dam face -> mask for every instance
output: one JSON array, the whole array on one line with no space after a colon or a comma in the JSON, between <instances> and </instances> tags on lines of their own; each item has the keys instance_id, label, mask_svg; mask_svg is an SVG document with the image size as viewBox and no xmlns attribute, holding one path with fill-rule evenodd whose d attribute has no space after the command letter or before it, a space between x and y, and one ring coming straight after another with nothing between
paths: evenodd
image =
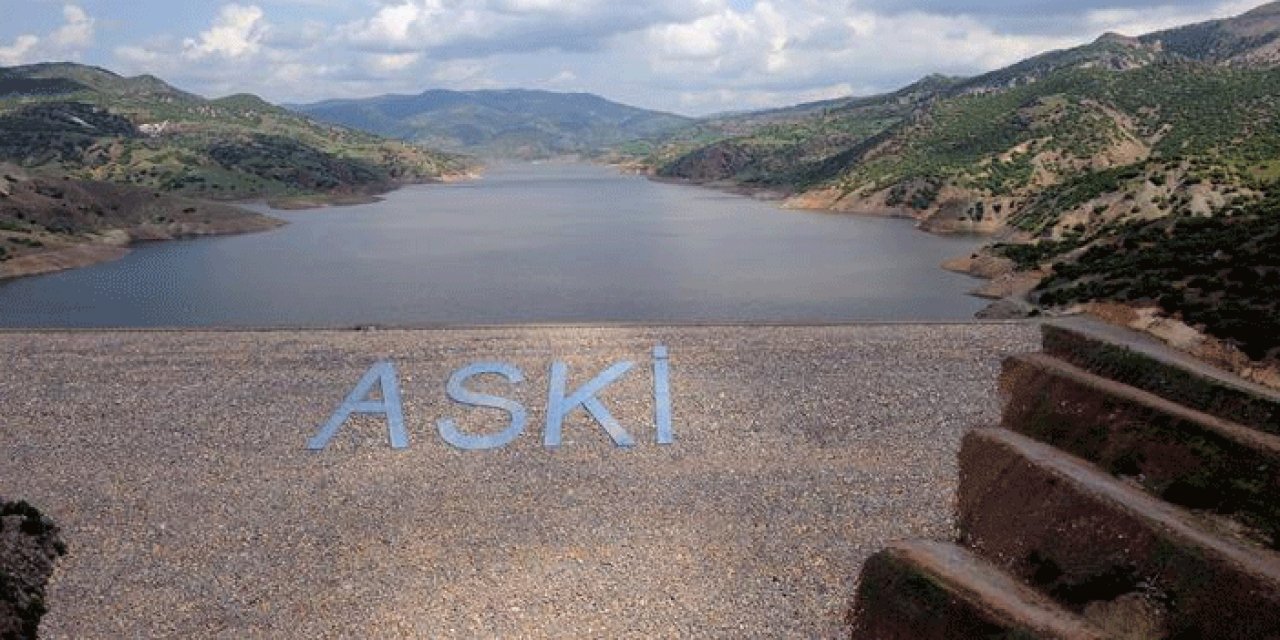
<instances>
[{"instance_id":1,"label":"dam face","mask_svg":"<svg viewBox=\"0 0 1280 640\"><path fill-rule=\"evenodd\" d=\"M0 486L33 502L59 524L67 549L50 584L42 634L51 638L156 636L477 637L829 636L841 634L858 573L865 558L895 539L953 537L959 443L970 427L998 424L997 376L1002 359L1037 346L1038 329L1030 323L763 327L508 327L484 330L0 332L0 394L5 410L0 437ZM398 443L389 408L394 401L400 419ZM337 417L338 424L319 447L317 437ZM348 399L365 411L339 412ZM392 389L378 363L390 363ZM371 372L379 383L360 387Z\"/></svg>"}]
</instances>

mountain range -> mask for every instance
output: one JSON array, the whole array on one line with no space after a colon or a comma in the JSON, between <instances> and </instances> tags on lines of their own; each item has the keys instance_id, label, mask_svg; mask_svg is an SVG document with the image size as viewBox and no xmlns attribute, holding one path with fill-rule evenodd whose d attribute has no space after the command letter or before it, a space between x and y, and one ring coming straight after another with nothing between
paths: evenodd
<instances>
[{"instance_id":1,"label":"mountain range","mask_svg":"<svg viewBox=\"0 0 1280 640\"><path fill-rule=\"evenodd\" d=\"M413 95L387 95L365 99L333 100L290 107L315 119L414 142L427 147L482 156L533 159L569 154L584 154L631 139L653 135L691 124L693 119L624 105L590 94L524 90L449 91L436 89Z\"/></svg>"}]
</instances>

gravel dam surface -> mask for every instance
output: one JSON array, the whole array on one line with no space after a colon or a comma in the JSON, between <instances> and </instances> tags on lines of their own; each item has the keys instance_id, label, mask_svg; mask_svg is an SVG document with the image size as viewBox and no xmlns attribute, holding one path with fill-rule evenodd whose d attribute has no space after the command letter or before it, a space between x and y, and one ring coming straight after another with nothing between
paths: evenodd
<instances>
[{"instance_id":1,"label":"gravel dam surface","mask_svg":"<svg viewBox=\"0 0 1280 640\"><path fill-rule=\"evenodd\" d=\"M68 548L49 585L45 638L192 637L835 637L845 632L844 617L862 561L892 539L952 537L958 443L966 429L998 422L997 371L1004 356L1038 349L1036 324L624 327L536 327L355 331L188 331L0 332L1 491L33 502L60 525ZM506 410L462 405L445 391L451 373L470 364L497 360L519 367L523 383L488 374L466 380L466 388L519 402L529 415L526 429L507 446L485 451L457 450L437 433L437 419L450 418L467 434L494 434L508 426ZM395 365L409 447L393 450L382 414L353 416L321 452L306 446L371 366L384 359ZM543 445L552 362L568 366L566 396L624 359L635 365L596 396L636 445L620 449L581 405L565 415L560 448ZM655 443L654 346L668 347L674 444Z\"/></svg>"}]
</instances>

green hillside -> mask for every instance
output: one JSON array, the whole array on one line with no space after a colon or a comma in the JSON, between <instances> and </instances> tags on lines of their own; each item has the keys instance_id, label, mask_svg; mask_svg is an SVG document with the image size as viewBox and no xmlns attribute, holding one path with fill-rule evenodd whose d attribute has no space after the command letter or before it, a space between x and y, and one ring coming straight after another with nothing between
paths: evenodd
<instances>
[{"instance_id":1,"label":"green hillside","mask_svg":"<svg viewBox=\"0 0 1280 640\"><path fill-rule=\"evenodd\" d=\"M664 177L689 179L701 182L732 182L760 186L804 184L813 180L814 167L856 147L900 121L958 79L935 74L893 93L878 96L834 99L769 110L711 116L660 134L636 138L613 146L596 155L604 161L635 165Z\"/></svg>"},{"instance_id":2,"label":"green hillside","mask_svg":"<svg viewBox=\"0 0 1280 640\"><path fill-rule=\"evenodd\" d=\"M958 96L944 101L900 126L881 148L870 151L826 178L845 195L871 196L884 189L911 190L914 180L953 188L972 212L986 205L1004 205L1009 225L1031 234L1056 236L1080 224L1092 228L1132 214L1170 213L1188 193L1177 187L1212 182L1214 207L1203 207L1201 213L1230 204L1246 188L1258 187L1272 177L1271 161L1280 157L1280 123L1275 120L1280 73L1273 69L1226 69L1191 61L1169 60L1125 71L1079 68L1060 71L1037 82L999 92ZM1133 201L1145 182L1158 189L1154 208ZM941 203L924 197L915 208L924 212ZM1118 193L1131 197L1118 202L1108 196Z\"/></svg>"},{"instance_id":3,"label":"green hillside","mask_svg":"<svg viewBox=\"0 0 1280 640\"><path fill-rule=\"evenodd\" d=\"M1280 170L1280 5L1272 2L1242 16L1135 37L1107 34L1085 46L1047 53L971 79L934 79L885 96L839 102L782 122L767 122L665 154L674 144L631 145L630 153L659 175L696 181L766 187L796 195L795 205L911 215L930 231L993 233L1002 239L983 253L1006 260L1011 270L1052 276L1032 298L1049 308L1098 299L1158 307L1245 349L1253 357L1280 357L1272 281L1276 278L1275 201ZM1196 256L1193 267L1178 262L1180 254Z\"/></svg>"},{"instance_id":4,"label":"green hillside","mask_svg":"<svg viewBox=\"0 0 1280 640\"><path fill-rule=\"evenodd\" d=\"M67 176L33 175L11 164L0 162L0 279L45 273L117 258L124 254L124 246L137 241L153 241L197 236L266 231L282 225L281 221L230 205L159 193L155 190L97 181L71 179Z\"/></svg>"},{"instance_id":5,"label":"green hillside","mask_svg":"<svg viewBox=\"0 0 1280 640\"><path fill-rule=\"evenodd\" d=\"M151 76L126 78L98 68L66 63L0 68L0 158L34 171L63 174L79 179L99 180L203 198L230 199L325 194L361 194L385 190L401 183L433 180L466 168L459 158L336 126L323 125L245 94L210 100L178 90Z\"/></svg>"},{"instance_id":6,"label":"green hillside","mask_svg":"<svg viewBox=\"0 0 1280 640\"><path fill-rule=\"evenodd\" d=\"M829 165L895 126L953 82L948 78L934 76L896 92L881 96L816 103L799 107L726 117L695 125L643 146L645 141L634 141L622 151L643 155L644 161L658 167L657 175L707 182L731 181L750 186L805 186L821 180Z\"/></svg>"},{"instance_id":7,"label":"green hillside","mask_svg":"<svg viewBox=\"0 0 1280 640\"><path fill-rule=\"evenodd\" d=\"M1121 301L1143 305L1153 305L1192 324L1209 327L1214 334L1239 346L1248 356L1256 360L1280 360L1280 240L1280 196L1272 193L1263 200L1232 214L1209 217L1177 215L1150 221L1133 221L1096 240L1077 259L1054 263L1051 275L1040 283L1032 298L1049 307L1095 301Z\"/></svg>"}]
</instances>

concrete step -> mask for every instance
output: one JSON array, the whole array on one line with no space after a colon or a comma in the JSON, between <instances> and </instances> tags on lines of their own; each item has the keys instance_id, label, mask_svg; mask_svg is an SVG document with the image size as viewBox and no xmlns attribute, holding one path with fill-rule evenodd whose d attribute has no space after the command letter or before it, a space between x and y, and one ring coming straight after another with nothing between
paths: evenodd
<instances>
[{"instance_id":1,"label":"concrete step","mask_svg":"<svg viewBox=\"0 0 1280 640\"><path fill-rule=\"evenodd\" d=\"M1101 630L1001 571L975 554L953 544L938 542L909 541L894 543L865 562L853 615L853 638L860 640L964 640L975 638L1029 638L1089 640L1107 638Z\"/></svg>"},{"instance_id":2,"label":"concrete step","mask_svg":"<svg viewBox=\"0 0 1280 640\"><path fill-rule=\"evenodd\" d=\"M1038 588L1070 610L1084 615L1118 636L1138 632L1124 625L1146 626L1145 637L1239 639L1280 638L1280 556L1264 548L1217 536L1193 513L1157 499L1114 478L1089 463L1006 429L981 429L966 435L960 453L959 525L961 542L1004 570Z\"/></svg>"},{"instance_id":3,"label":"concrete step","mask_svg":"<svg viewBox=\"0 0 1280 640\"><path fill-rule=\"evenodd\" d=\"M1136 388L1109 380L1042 353L1013 356L1004 363L999 387L1007 399L1001 425L1095 463L1115 475L1124 476L1160 498L1190 508L1214 512L1244 526L1259 543L1276 549L1280 543L1280 437L1195 411Z\"/></svg>"},{"instance_id":4,"label":"concrete step","mask_svg":"<svg viewBox=\"0 0 1280 640\"><path fill-rule=\"evenodd\" d=\"M1101 376L1124 383L1203 412L1231 421L1280 435L1280 392L1250 382L1200 361L1141 333L1078 316L1043 324L1043 351Z\"/></svg>"}]
</instances>

